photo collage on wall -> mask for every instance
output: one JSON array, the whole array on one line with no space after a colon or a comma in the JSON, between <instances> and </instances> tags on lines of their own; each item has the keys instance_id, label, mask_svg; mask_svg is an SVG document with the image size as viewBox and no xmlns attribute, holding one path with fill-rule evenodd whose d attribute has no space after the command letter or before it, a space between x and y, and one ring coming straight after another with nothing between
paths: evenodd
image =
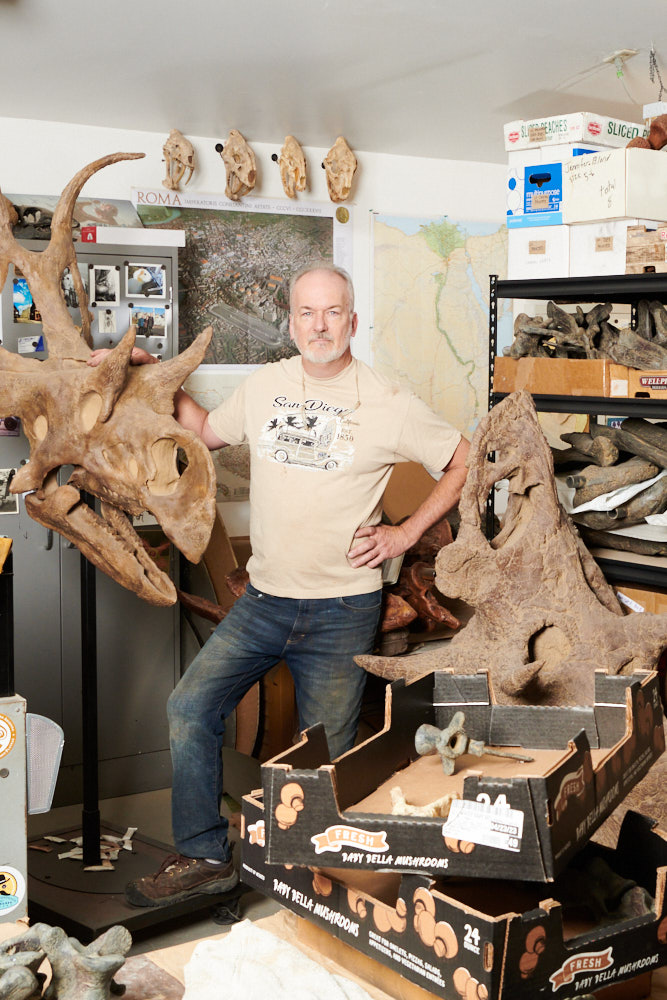
<instances>
[{"instance_id":1,"label":"photo collage on wall","mask_svg":"<svg viewBox=\"0 0 667 1000\"><path fill-rule=\"evenodd\" d=\"M113 346L131 325L135 324L137 336L165 338L168 329L169 313L168 294L165 265L141 261L125 261L122 266L114 263L78 263L80 285L68 267L62 275L61 288L68 309L79 310L79 299L77 288L83 287L88 299L88 308L92 315L91 330L95 347ZM18 352L27 354L44 350L45 346L40 331L30 334L29 324L41 324L41 315L33 300L27 281L21 272L16 268L13 279L13 320L15 324L26 324L26 335L18 337ZM161 346L157 341L154 348L159 351Z\"/></svg>"}]
</instances>

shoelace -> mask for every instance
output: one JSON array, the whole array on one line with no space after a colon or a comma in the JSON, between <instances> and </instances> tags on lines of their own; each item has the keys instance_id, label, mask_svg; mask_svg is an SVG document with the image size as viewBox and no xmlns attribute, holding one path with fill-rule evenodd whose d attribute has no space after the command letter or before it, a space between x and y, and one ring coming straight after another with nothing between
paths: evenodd
<instances>
[{"instance_id":1,"label":"shoelace","mask_svg":"<svg viewBox=\"0 0 667 1000\"><path fill-rule=\"evenodd\" d=\"M190 863L193 859L177 854L171 854L166 857L158 870L152 877L153 881L156 881L159 876L165 872L171 867Z\"/></svg>"}]
</instances>

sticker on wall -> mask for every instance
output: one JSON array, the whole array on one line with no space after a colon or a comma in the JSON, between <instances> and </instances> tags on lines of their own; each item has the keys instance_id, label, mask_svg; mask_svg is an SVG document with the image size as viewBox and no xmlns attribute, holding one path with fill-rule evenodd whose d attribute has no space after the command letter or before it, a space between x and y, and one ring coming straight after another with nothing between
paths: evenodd
<instances>
[{"instance_id":1,"label":"sticker on wall","mask_svg":"<svg viewBox=\"0 0 667 1000\"><path fill-rule=\"evenodd\" d=\"M25 896L26 886L24 876L17 869L8 866L0 865L0 918L18 907Z\"/></svg>"},{"instance_id":2,"label":"sticker on wall","mask_svg":"<svg viewBox=\"0 0 667 1000\"><path fill-rule=\"evenodd\" d=\"M106 308L98 310L98 329L100 334L114 334L117 332L116 313L113 309Z\"/></svg>"},{"instance_id":3,"label":"sticker on wall","mask_svg":"<svg viewBox=\"0 0 667 1000\"><path fill-rule=\"evenodd\" d=\"M0 714L0 758L7 756L14 747L16 740L16 729L11 719L7 715Z\"/></svg>"}]
</instances>

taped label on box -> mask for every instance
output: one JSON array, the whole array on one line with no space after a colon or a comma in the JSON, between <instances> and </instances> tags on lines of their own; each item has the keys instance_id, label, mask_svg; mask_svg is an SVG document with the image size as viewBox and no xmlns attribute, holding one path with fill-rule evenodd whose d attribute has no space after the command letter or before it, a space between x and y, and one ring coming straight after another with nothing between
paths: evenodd
<instances>
[{"instance_id":1,"label":"taped label on box","mask_svg":"<svg viewBox=\"0 0 667 1000\"><path fill-rule=\"evenodd\" d=\"M522 811L513 809L501 800L504 798L501 795L494 805L483 801L455 800L451 804L449 816L442 828L443 837L452 838L513 852L520 852L523 833L524 815Z\"/></svg>"}]
</instances>

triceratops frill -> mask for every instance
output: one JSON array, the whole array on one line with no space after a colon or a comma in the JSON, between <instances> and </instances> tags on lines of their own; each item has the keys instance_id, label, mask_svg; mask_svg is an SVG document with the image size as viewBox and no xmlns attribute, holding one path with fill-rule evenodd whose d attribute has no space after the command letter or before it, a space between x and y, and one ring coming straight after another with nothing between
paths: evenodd
<instances>
[{"instance_id":1,"label":"triceratops frill","mask_svg":"<svg viewBox=\"0 0 667 1000\"><path fill-rule=\"evenodd\" d=\"M73 542L95 566L151 604L168 605L176 602L175 586L148 555L127 516L149 511L158 521L167 536L190 561L198 561L207 545L215 513L215 475L209 451L195 434L182 428L173 417L173 396L188 375L201 363L211 336L210 329L202 332L184 353L160 364L129 366L136 331L132 326L114 349L95 367L90 367L90 320L71 236L71 218L76 199L86 180L104 166L144 154L117 153L101 158L79 171L62 193L53 217L50 244L41 252L30 251L16 241L11 230L17 216L11 203L0 193L0 285L4 284L10 262L24 274L40 316L49 357L43 361L14 354L0 347L0 416L19 416L30 445L30 461L16 472L10 487L12 493L27 493L24 505L32 518ZM75 325L61 291L61 278L69 267L81 307L82 330ZM81 498L80 489L100 499L100 516ZM66 484L58 485L57 470L64 465L75 466Z\"/></svg>"}]
</instances>

